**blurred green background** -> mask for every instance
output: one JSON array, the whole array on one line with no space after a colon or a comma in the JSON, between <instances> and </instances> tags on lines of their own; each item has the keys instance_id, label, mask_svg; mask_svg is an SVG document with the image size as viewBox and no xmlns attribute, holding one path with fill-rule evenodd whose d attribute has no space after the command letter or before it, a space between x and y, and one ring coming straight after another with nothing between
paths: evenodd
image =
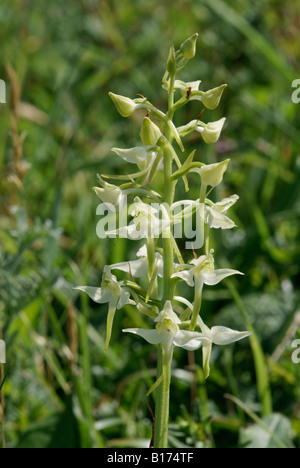
<instances>
[{"instance_id":1,"label":"blurred green background","mask_svg":"<svg viewBox=\"0 0 300 468\"><path fill-rule=\"evenodd\" d=\"M123 240L99 240L96 235L96 209L98 202L91 189L96 183L96 173L123 173L133 171L110 151L113 146L126 148L137 144L141 114L126 120L118 115L108 95L108 90L134 98L139 92L164 111L166 107L166 96L160 85L170 45L177 47L196 31L199 35L196 56L178 76L185 81L202 80L202 89L207 90L225 83L229 85L217 110L204 112L203 120L207 122L226 116L226 126L218 145L207 146L196 136L185 141L187 153L197 147L197 159L208 163L231 158L230 168L217 194L217 199L237 192L241 199L232 212L238 226L234 231L214 232L214 246L217 264L241 270L246 275L240 280L205 289L203 315L208 325L221 324L242 329L250 322L256 330L255 339L222 349L215 346L210 379L204 384L200 367L201 349L193 356L180 349L175 351L172 383L170 447L241 447L278 446L278 438L284 445L300 447L300 366L292 363L292 340L299 338L300 218L300 106L291 102L293 80L300 77L300 2L283 0L192 0L143 0L135 1L93 0L3 0L0 5L1 77L7 84L7 104L0 104L0 314L3 338L7 346L7 364L2 368L1 381L6 373L2 399L5 404L5 439L2 432L2 447L148 447L152 429L152 419L145 395L155 376L156 354L151 345L121 333L123 327L148 326L130 305L117 314L110 349L104 354L106 306L98 306L71 289L78 284L99 285L104 265L134 257L138 246ZM198 117L201 107L194 101L183 110L176 123L180 125ZM197 179L191 178L190 194L179 191L178 196L196 198L198 194ZM247 412L227 398L226 394L234 395L247 406ZM252 411L270 428L269 432L254 420ZM190 299L191 290L185 287L182 292ZM193 253L186 251L183 258L190 260ZM158 178L156 189L160 191L162 181ZM148 403L154 410L154 403L151 396Z\"/></svg>"}]
</instances>

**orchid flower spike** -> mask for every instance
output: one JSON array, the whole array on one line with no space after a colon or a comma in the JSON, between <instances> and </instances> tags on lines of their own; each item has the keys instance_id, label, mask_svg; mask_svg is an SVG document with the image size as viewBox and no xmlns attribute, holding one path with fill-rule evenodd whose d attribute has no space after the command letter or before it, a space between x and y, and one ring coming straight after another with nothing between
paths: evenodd
<instances>
[{"instance_id":1,"label":"orchid flower spike","mask_svg":"<svg viewBox=\"0 0 300 468\"><path fill-rule=\"evenodd\" d=\"M183 269L182 271L174 273L171 278L179 278L183 280L191 287L201 287L205 284L211 286L215 285L219 283L224 279L232 275L238 274L243 275L244 274L236 270L228 269L221 269L215 270L214 265L213 250L211 250L210 254L201 256L197 259L192 260L190 264L182 265Z\"/></svg>"},{"instance_id":2,"label":"orchid flower spike","mask_svg":"<svg viewBox=\"0 0 300 468\"><path fill-rule=\"evenodd\" d=\"M136 164L140 167L140 164L147 162L148 160L153 158L157 153L153 151L152 146L141 146L139 147L135 147L127 149L113 148L112 147L112 151L116 153L119 156L125 161L129 163Z\"/></svg>"},{"instance_id":3,"label":"orchid flower spike","mask_svg":"<svg viewBox=\"0 0 300 468\"><path fill-rule=\"evenodd\" d=\"M110 267L106 266L104 270L101 286L100 288L85 286L79 286L73 289L80 290L88 294L94 302L101 304L108 303L109 307L107 319L107 330L105 347L105 351L107 351L111 335L114 316L117 309L121 309L127 304L135 305L134 301L130 299L130 294L124 287L124 282L118 282L116 277L112 275Z\"/></svg>"},{"instance_id":4,"label":"orchid flower spike","mask_svg":"<svg viewBox=\"0 0 300 468\"><path fill-rule=\"evenodd\" d=\"M203 367L205 378L208 378L210 371L210 360L212 348L212 344L219 345L228 345L250 336L252 335L252 332L246 331L241 332L233 330L229 328L221 326L215 326L210 329L206 326L200 316L198 316L198 324L200 327L203 336L202 340L203 346L202 350L203 356Z\"/></svg>"},{"instance_id":5,"label":"orchid flower spike","mask_svg":"<svg viewBox=\"0 0 300 468\"><path fill-rule=\"evenodd\" d=\"M183 126L177 128L177 131L180 137L183 137L195 131L201 133L203 139L207 144L211 144L216 143L219 139L224 125L227 118L223 118L218 121L206 123L204 123L198 120L193 120L187 124Z\"/></svg>"}]
</instances>

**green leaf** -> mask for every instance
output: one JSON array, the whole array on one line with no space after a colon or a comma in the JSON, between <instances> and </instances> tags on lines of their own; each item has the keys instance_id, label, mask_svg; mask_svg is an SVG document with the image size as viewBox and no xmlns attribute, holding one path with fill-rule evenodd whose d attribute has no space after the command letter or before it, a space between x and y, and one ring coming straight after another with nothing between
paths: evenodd
<instances>
[{"instance_id":1,"label":"green leaf","mask_svg":"<svg viewBox=\"0 0 300 468\"><path fill-rule=\"evenodd\" d=\"M262 421L266 428L258 424L254 424L240 431L240 444L245 448L285 448L293 448L292 439L292 430L291 423L288 418L280 414L274 413L262 419Z\"/></svg>"}]
</instances>

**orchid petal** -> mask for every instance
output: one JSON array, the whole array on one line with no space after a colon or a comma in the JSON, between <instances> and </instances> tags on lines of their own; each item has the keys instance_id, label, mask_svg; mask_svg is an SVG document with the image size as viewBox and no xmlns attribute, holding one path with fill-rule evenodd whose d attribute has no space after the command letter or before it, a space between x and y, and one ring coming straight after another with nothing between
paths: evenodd
<instances>
[{"instance_id":1,"label":"orchid petal","mask_svg":"<svg viewBox=\"0 0 300 468\"><path fill-rule=\"evenodd\" d=\"M174 337L173 340L174 345L190 351L193 351L200 348L202 344L202 340L208 340L203 335L197 332L194 332L186 330L179 330Z\"/></svg>"},{"instance_id":2,"label":"orchid petal","mask_svg":"<svg viewBox=\"0 0 300 468\"><path fill-rule=\"evenodd\" d=\"M147 247L145 243L138 251L136 255L138 257L147 257Z\"/></svg>"},{"instance_id":3,"label":"orchid petal","mask_svg":"<svg viewBox=\"0 0 300 468\"><path fill-rule=\"evenodd\" d=\"M213 208L221 213L225 213L238 201L239 197L239 196L235 194L230 197L226 198L221 201L214 204L213 207Z\"/></svg>"},{"instance_id":4,"label":"orchid petal","mask_svg":"<svg viewBox=\"0 0 300 468\"><path fill-rule=\"evenodd\" d=\"M74 289L83 291L83 292L87 293L92 300L97 303L101 304L110 302L112 298L112 293L111 291L100 288L85 286L79 286L74 288Z\"/></svg>"},{"instance_id":5,"label":"orchid petal","mask_svg":"<svg viewBox=\"0 0 300 468\"><path fill-rule=\"evenodd\" d=\"M147 160L148 156L148 152L146 146L141 146L143 147L135 147L127 149L112 148L113 153L114 152L124 160L127 162L134 164L139 164Z\"/></svg>"},{"instance_id":6,"label":"orchid petal","mask_svg":"<svg viewBox=\"0 0 300 468\"><path fill-rule=\"evenodd\" d=\"M175 273L170 277L173 278L179 278L187 283L189 287L194 287L194 280L193 269L188 269L190 270L184 270L180 272L176 273Z\"/></svg>"},{"instance_id":7,"label":"orchid petal","mask_svg":"<svg viewBox=\"0 0 300 468\"><path fill-rule=\"evenodd\" d=\"M223 214L212 207L207 207L206 205L205 209L206 219L207 224L212 228L219 229L217 228L226 229L230 229L236 227L236 224L228 217Z\"/></svg>"},{"instance_id":8,"label":"orchid petal","mask_svg":"<svg viewBox=\"0 0 300 468\"><path fill-rule=\"evenodd\" d=\"M243 275L244 274L236 270L226 269L218 269L220 270L215 270L212 272L203 270L201 273L202 279L204 284L211 286L215 285L219 283L224 279L232 275L239 274L239 275Z\"/></svg>"},{"instance_id":9,"label":"orchid petal","mask_svg":"<svg viewBox=\"0 0 300 468\"><path fill-rule=\"evenodd\" d=\"M117 307L118 310L122 308L127 304L135 305L135 302L130 299L130 293L127 291L121 290Z\"/></svg>"},{"instance_id":10,"label":"orchid petal","mask_svg":"<svg viewBox=\"0 0 300 468\"><path fill-rule=\"evenodd\" d=\"M172 322L174 324L179 324L182 322L181 321L177 315L173 310L172 304L170 300L167 300L163 309L155 319L154 321L160 323L168 322Z\"/></svg>"},{"instance_id":11,"label":"orchid petal","mask_svg":"<svg viewBox=\"0 0 300 468\"><path fill-rule=\"evenodd\" d=\"M212 110L213 110L218 106L222 96L224 89L228 86L224 84L216 88L210 90L204 93L201 100L206 108Z\"/></svg>"},{"instance_id":12,"label":"orchid petal","mask_svg":"<svg viewBox=\"0 0 300 468\"><path fill-rule=\"evenodd\" d=\"M137 107L137 104L131 99L127 97L115 94L109 91L109 95L116 107L121 116L125 117L129 117L134 111Z\"/></svg>"},{"instance_id":13,"label":"orchid petal","mask_svg":"<svg viewBox=\"0 0 300 468\"><path fill-rule=\"evenodd\" d=\"M114 264L109 267L113 270L116 269L132 275L133 276L137 278L141 278L142 277L147 276L148 270L148 261L146 257L145 257L138 260L131 261Z\"/></svg>"},{"instance_id":14,"label":"orchid petal","mask_svg":"<svg viewBox=\"0 0 300 468\"><path fill-rule=\"evenodd\" d=\"M112 329L113 323L114 318L116 310L116 306L115 301L114 303L110 303L107 318L106 336L105 347L105 352L107 351L109 344L111 336Z\"/></svg>"},{"instance_id":15,"label":"orchid petal","mask_svg":"<svg viewBox=\"0 0 300 468\"><path fill-rule=\"evenodd\" d=\"M226 327L220 326L214 326L211 330L211 334L212 342L217 345L227 345L233 343L249 336L252 335L252 332L246 331L240 332Z\"/></svg>"},{"instance_id":16,"label":"orchid petal","mask_svg":"<svg viewBox=\"0 0 300 468\"><path fill-rule=\"evenodd\" d=\"M174 300L181 303L185 305L192 311L193 311L193 304L185 298L184 298L180 296L176 296L175 295Z\"/></svg>"}]
</instances>

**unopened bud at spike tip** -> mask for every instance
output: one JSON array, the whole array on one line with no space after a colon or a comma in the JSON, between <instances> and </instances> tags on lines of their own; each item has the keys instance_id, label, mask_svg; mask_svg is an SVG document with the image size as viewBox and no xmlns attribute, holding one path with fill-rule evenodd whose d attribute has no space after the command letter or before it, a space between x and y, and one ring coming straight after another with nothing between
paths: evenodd
<instances>
[{"instance_id":1,"label":"unopened bud at spike tip","mask_svg":"<svg viewBox=\"0 0 300 468\"><path fill-rule=\"evenodd\" d=\"M210 110L214 110L219 105L222 95L224 91L227 86L228 85L224 84L216 88L212 89L208 91L202 95L201 100L205 107Z\"/></svg>"},{"instance_id":2,"label":"unopened bud at spike tip","mask_svg":"<svg viewBox=\"0 0 300 468\"><path fill-rule=\"evenodd\" d=\"M170 76L175 76L176 72L176 66L175 49L173 45L172 45L170 49L169 55L167 63L167 72L168 72Z\"/></svg>"}]
</instances>

